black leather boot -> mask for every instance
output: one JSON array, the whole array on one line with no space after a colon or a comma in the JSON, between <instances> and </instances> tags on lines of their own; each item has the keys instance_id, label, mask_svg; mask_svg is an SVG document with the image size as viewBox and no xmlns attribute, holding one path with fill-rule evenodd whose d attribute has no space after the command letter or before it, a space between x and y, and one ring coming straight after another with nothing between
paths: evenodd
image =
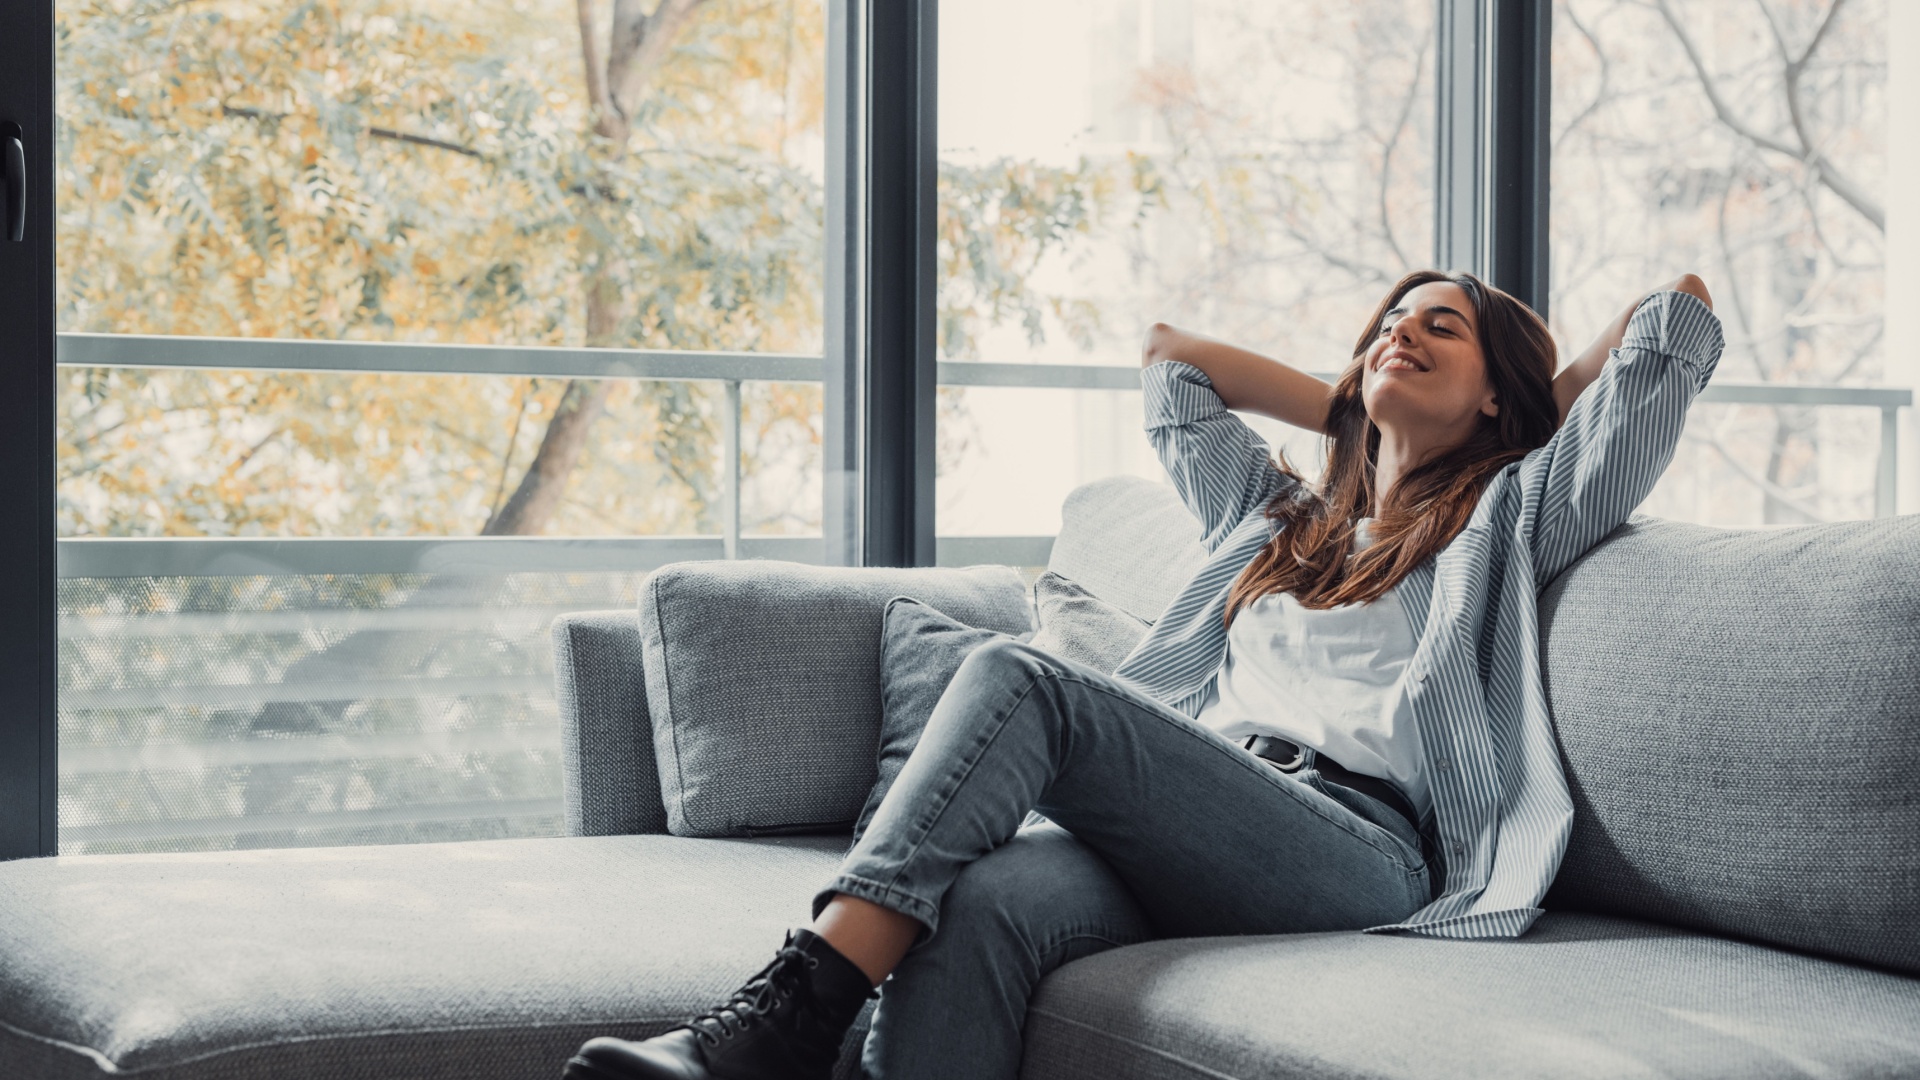
<instances>
[{"instance_id":1,"label":"black leather boot","mask_svg":"<svg viewBox=\"0 0 1920 1080\"><path fill-rule=\"evenodd\" d=\"M603 1037L587 1041L565 1067L564 1080L829 1080L845 1035L866 1001L878 995L863 971L809 930L792 931L774 959L725 1003L660 1036L639 1042Z\"/></svg>"}]
</instances>

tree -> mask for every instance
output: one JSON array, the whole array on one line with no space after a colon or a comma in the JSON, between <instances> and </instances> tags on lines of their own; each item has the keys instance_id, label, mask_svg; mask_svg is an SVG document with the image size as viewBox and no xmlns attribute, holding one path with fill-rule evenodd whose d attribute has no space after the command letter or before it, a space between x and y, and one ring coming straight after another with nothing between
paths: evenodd
<instances>
[{"instance_id":1,"label":"tree","mask_svg":"<svg viewBox=\"0 0 1920 1080\"><path fill-rule=\"evenodd\" d=\"M72 330L804 351L819 343L819 182L774 143L817 136L820 118L804 87L818 80L818 6L716 1L698 25L660 12L653 31L610 59L629 96L612 143L564 66L546 5L497 10L377 3L351 10L289 0L241 2L62 7L62 328ZM222 376L118 369L77 374L61 460L74 464L61 486L68 534L536 533L558 522L570 531L694 531L713 524L715 401L700 386L375 376ZM560 501L581 463L587 423L612 403L656 430L631 458L600 462L597 486ZM817 429L817 404L755 389L748 441L785 426ZM173 455L153 451L181 438L200 442ZM641 75L668 81L649 99Z\"/></svg>"},{"instance_id":2,"label":"tree","mask_svg":"<svg viewBox=\"0 0 1920 1080\"><path fill-rule=\"evenodd\" d=\"M1885 160L1885 5L1877 0L1725 0L1695 3L1565 0L1557 7L1556 96L1567 118L1555 134L1555 322L1570 309L1581 318L1685 264L1709 273L1730 338L1720 377L1831 385L1875 377L1883 344L1884 208L1876 189ZM1821 425L1822 414L1807 406L1775 406L1754 426L1747 411L1705 409L1690 426L1686 441L1731 481L1720 494L1758 491L1760 523L1798 523L1863 512L1871 504L1868 490L1835 491L1815 468L1822 453L1865 457L1873 452L1872 432Z\"/></svg>"},{"instance_id":3,"label":"tree","mask_svg":"<svg viewBox=\"0 0 1920 1080\"><path fill-rule=\"evenodd\" d=\"M96 0L60 9L61 328L102 332L488 342L807 352L819 349L821 178L807 166L822 125L822 11L804 0L666 0L654 7L526 0L509 7L367 0L352 6L306 0ZM717 525L717 395L696 383L97 369L70 372L61 401L59 492L63 535L249 536L713 532ZM486 627L433 622L528 583L410 575L63 582L62 613L72 619L316 608L403 613L397 624L332 633L110 634L63 653L64 691L232 682L283 688L260 707L96 709L63 706L63 743L71 750L146 742L303 741L525 723L523 701L482 697L448 704L371 698L353 687L502 670L499 644ZM68 822L379 808L412 801L485 800L556 790L551 756L467 754L441 769L408 760L271 761L156 782L143 766L125 780L64 786ZM744 464L800 480L762 496L749 523L792 533L818 529L819 389L777 384L748 389ZM1015 265L1067 240L1072 219L1036 235L1025 223L1076 201L1079 176L1029 173L1047 198L985 206L966 266ZM1019 276L960 275L1012 309L1037 303ZM557 581L519 601L547 605L571 594ZM361 833L386 839L447 835L420 827ZM599 416L622 419L611 437L588 437ZM249 845L297 842L291 833L252 834Z\"/></svg>"}]
</instances>

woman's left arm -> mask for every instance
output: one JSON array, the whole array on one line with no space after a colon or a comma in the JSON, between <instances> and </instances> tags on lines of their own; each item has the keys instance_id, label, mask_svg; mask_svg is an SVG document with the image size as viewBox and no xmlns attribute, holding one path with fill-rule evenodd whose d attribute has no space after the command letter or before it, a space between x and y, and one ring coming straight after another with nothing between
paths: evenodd
<instances>
[{"instance_id":1,"label":"woman's left arm","mask_svg":"<svg viewBox=\"0 0 1920 1080\"><path fill-rule=\"evenodd\" d=\"M1562 369L1553 380L1552 392L1558 408L1558 422L1564 424L1574 402L1585 388L1597 379L1612 351L1622 344L1632 316L1653 292L1637 298L1623 309L1573 362ZM1702 279L1695 275L1686 274L1654 291L1682 291L1699 299L1711 309L1712 299Z\"/></svg>"},{"instance_id":2,"label":"woman's left arm","mask_svg":"<svg viewBox=\"0 0 1920 1080\"><path fill-rule=\"evenodd\" d=\"M1709 381L1724 347L1724 337L1705 288L1696 276L1688 275L1642 300L1629 313L1618 344L1601 353L1589 386L1573 387L1563 423L1548 443L1517 463L1523 502L1532 508L1531 539L1535 581L1544 585L1625 520L1647 496L1671 460L1692 401ZM1592 358L1584 354L1574 367ZM1608 342L1604 334L1594 348Z\"/></svg>"}]
</instances>

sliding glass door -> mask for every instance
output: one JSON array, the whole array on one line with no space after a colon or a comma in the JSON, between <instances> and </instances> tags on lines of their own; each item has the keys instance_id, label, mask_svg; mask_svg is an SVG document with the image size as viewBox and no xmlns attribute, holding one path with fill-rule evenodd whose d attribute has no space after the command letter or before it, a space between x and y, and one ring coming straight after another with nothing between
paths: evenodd
<instances>
[{"instance_id":1,"label":"sliding glass door","mask_svg":"<svg viewBox=\"0 0 1920 1080\"><path fill-rule=\"evenodd\" d=\"M1160 320L1227 339L1322 374L1341 369L1376 300L1405 271L1431 263L1434 231L1435 32L1433 0L1380 0L1332 5L1310 0L1256 4L1208 0L978 0L944 5L941 12L939 294L939 528L944 541L974 536L981 549L1042 562L1066 492L1084 481L1115 474L1163 477L1141 428L1138 363L1144 329ZM1318 472L1317 438L1255 417L1250 421L1302 468Z\"/></svg>"},{"instance_id":2,"label":"sliding glass door","mask_svg":"<svg viewBox=\"0 0 1920 1080\"><path fill-rule=\"evenodd\" d=\"M60 850L90 852L447 839L549 833L559 828L559 753L546 628L564 610L631 606L644 573L673 559L763 556L821 560L826 11L822 0L662 0L649 16L589 0L194 4L58 0L59 470Z\"/></svg>"}]
</instances>

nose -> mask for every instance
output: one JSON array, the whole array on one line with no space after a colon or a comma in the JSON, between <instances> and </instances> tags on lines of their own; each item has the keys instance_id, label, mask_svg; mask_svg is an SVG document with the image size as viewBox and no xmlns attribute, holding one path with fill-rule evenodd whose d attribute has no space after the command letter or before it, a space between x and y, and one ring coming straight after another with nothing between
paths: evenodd
<instances>
[{"instance_id":1,"label":"nose","mask_svg":"<svg viewBox=\"0 0 1920 1080\"><path fill-rule=\"evenodd\" d=\"M1387 323L1387 340L1390 345L1416 343L1417 325L1411 313L1406 313Z\"/></svg>"}]
</instances>

